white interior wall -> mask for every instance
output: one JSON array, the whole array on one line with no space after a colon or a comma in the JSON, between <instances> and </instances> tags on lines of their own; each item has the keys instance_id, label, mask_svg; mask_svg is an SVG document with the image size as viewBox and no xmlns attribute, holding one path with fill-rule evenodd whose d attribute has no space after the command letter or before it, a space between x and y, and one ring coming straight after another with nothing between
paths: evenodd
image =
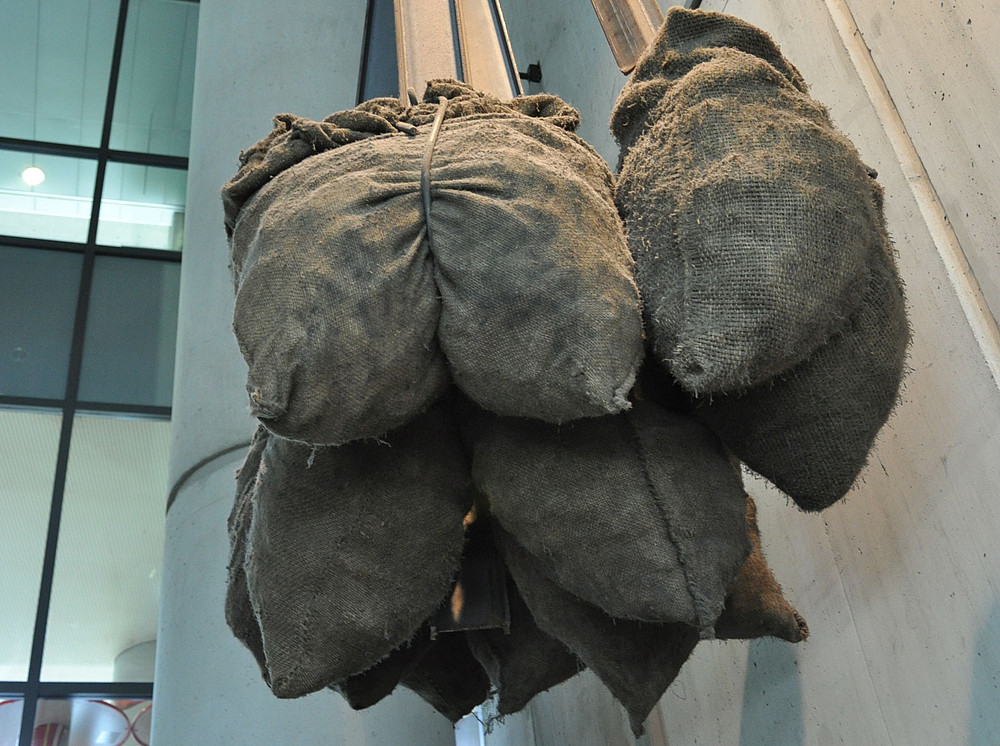
<instances>
[{"instance_id":1,"label":"white interior wall","mask_svg":"<svg viewBox=\"0 0 1000 746\"><path fill-rule=\"evenodd\" d=\"M1000 308L997 216L1000 140L997 130L1000 28L992 5L975 0L896 0L892 4L847 0L706 0L701 7L739 15L771 33L869 163L878 170L886 191L887 217L907 291L914 338L902 403L879 439L869 467L847 500L818 516L803 514L763 481L749 482L758 503L765 551L788 596L810 623L812 638L799 645L767 640L747 643L703 643L658 706L648 742L672 744L1000 744L1000 556L995 545L1000 532L997 363L996 322L988 308ZM540 59L544 78L540 88L563 96L583 112L583 133L613 165L617 155L606 130L607 115L622 83L587 0L545 4L504 0L505 13L520 66ZM618 717L612 705L594 703L587 682L578 680L545 694L487 739L487 744L627 744L632 739L593 735L594 707L606 707L605 719ZM557 738L532 725L575 713L577 726L564 724Z\"/></svg>"}]
</instances>

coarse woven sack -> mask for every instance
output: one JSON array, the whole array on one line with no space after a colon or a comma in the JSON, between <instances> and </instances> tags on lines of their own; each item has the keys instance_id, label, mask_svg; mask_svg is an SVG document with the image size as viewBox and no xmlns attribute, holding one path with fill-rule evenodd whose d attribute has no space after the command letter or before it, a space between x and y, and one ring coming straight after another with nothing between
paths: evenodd
<instances>
[{"instance_id":1,"label":"coarse woven sack","mask_svg":"<svg viewBox=\"0 0 1000 746\"><path fill-rule=\"evenodd\" d=\"M584 668L583 664L564 644L539 629L512 579L508 579L508 596L510 608L510 631L499 629L471 630L466 633L470 649L490 678L495 695L494 710L498 718L521 711L534 696L567 680Z\"/></svg>"},{"instance_id":2,"label":"coarse woven sack","mask_svg":"<svg viewBox=\"0 0 1000 746\"><path fill-rule=\"evenodd\" d=\"M353 709L362 710L372 706L391 694L404 676L430 648L433 643L427 626L420 628L413 638L405 643L367 670L349 677L328 687L340 693Z\"/></svg>"},{"instance_id":3,"label":"coarse woven sack","mask_svg":"<svg viewBox=\"0 0 1000 746\"><path fill-rule=\"evenodd\" d=\"M471 429L473 445L472 472L476 488L488 497L493 518L524 547L559 585L614 617L642 620L686 622L710 636L727 594L750 550L745 521L744 493L739 475L717 438L697 420L674 414L652 402L640 401L628 413L578 421L561 426L523 419L500 418L481 412Z\"/></svg>"},{"instance_id":4,"label":"coarse woven sack","mask_svg":"<svg viewBox=\"0 0 1000 746\"><path fill-rule=\"evenodd\" d=\"M645 623L613 618L553 583L542 570L538 562L501 529L497 528L498 542L510 572L535 621L544 632L560 640L592 670L627 711L632 729L637 738L643 731L643 723L653 707L676 677L699 640L698 630L681 623Z\"/></svg>"},{"instance_id":5,"label":"coarse woven sack","mask_svg":"<svg viewBox=\"0 0 1000 746\"><path fill-rule=\"evenodd\" d=\"M531 96L503 102L454 81L430 81L423 104L406 108L390 99L379 99L316 122L280 114L271 135L242 156L241 171L223 188L236 298L234 329L249 368L247 387L253 412L276 434L308 443L336 444L378 435L404 423L440 395L452 377L471 398L492 411L558 422L622 410L642 354L641 312L629 254L613 198L611 174L598 154L570 131L578 124L578 113L554 96ZM445 119L431 153L429 233L425 220L421 175L437 99L447 98Z\"/></svg>"},{"instance_id":6,"label":"coarse woven sack","mask_svg":"<svg viewBox=\"0 0 1000 746\"><path fill-rule=\"evenodd\" d=\"M616 197L626 227L653 352L685 388L696 394L734 391L758 384L800 363L841 328L863 299L873 255L884 249L884 221L872 195L873 176L849 140L835 130L826 108L808 96L803 79L764 32L730 15L674 8L620 95L610 124L623 152Z\"/></svg>"},{"instance_id":7,"label":"coarse woven sack","mask_svg":"<svg viewBox=\"0 0 1000 746\"><path fill-rule=\"evenodd\" d=\"M252 513L245 545L244 571L250 600L260 629L270 688L279 697L298 697L369 669L414 634L442 602L457 572L464 539L463 519L473 502L465 453L440 405L379 442L365 441L338 447L312 448L271 435L261 457L256 484L251 494Z\"/></svg>"},{"instance_id":8,"label":"coarse woven sack","mask_svg":"<svg viewBox=\"0 0 1000 746\"><path fill-rule=\"evenodd\" d=\"M841 331L794 369L745 392L699 399L694 413L710 426L737 457L792 498L804 510L818 512L847 494L866 463L872 444L896 402L904 369L909 333L902 286L886 239L876 257L863 303Z\"/></svg>"},{"instance_id":9,"label":"coarse woven sack","mask_svg":"<svg viewBox=\"0 0 1000 746\"><path fill-rule=\"evenodd\" d=\"M761 545L756 506L752 498L747 494L746 501L748 530L752 545L751 552L726 600L726 604L715 626L716 638L721 639L753 639L770 635L794 643L803 641L808 637L809 631L805 620L788 602L767 563Z\"/></svg>"},{"instance_id":10,"label":"coarse woven sack","mask_svg":"<svg viewBox=\"0 0 1000 746\"><path fill-rule=\"evenodd\" d=\"M252 653L260 668L263 677L268 680L268 672L260 628L249 597L244 564L247 536L249 532L253 508L252 493L256 485L262 455L267 444L269 433L263 426L258 426L242 466L236 473L236 497L227 523L230 551L227 573L227 587L224 605L226 621L232 632Z\"/></svg>"},{"instance_id":11,"label":"coarse woven sack","mask_svg":"<svg viewBox=\"0 0 1000 746\"><path fill-rule=\"evenodd\" d=\"M432 705L435 709L454 723L470 712L488 697L490 682L486 673L470 651L464 631L440 633L427 651L402 676L401 683Z\"/></svg>"}]
</instances>

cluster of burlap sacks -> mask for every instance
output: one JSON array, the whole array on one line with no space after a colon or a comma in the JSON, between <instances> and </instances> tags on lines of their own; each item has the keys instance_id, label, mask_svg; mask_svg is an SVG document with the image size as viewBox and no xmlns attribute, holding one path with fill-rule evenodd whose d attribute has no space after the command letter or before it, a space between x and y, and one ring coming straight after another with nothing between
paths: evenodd
<instances>
[{"instance_id":1,"label":"cluster of burlap sacks","mask_svg":"<svg viewBox=\"0 0 1000 746\"><path fill-rule=\"evenodd\" d=\"M247 394L260 426L242 470L232 515L227 621L254 654L273 693L289 698L331 686L356 707L368 707L403 683L454 720L493 695L497 714L517 712L535 695L589 666L626 708L636 731L702 637L805 639L807 628L763 561L753 502L743 492L739 461L766 477L807 510L823 509L848 492L896 398L909 333L875 177L766 34L728 15L674 9L622 93L611 121L622 152L618 178L574 132L578 113L555 96L528 96L504 103L453 81L431 81L421 104L380 98L317 122L282 114L268 137L241 155L241 169L223 190L236 296L235 331L249 367ZM463 522L476 504L509 572L510 629L449 632L430 639L427 622L451 593L467 537Z\"/></svg>"}]
</instances>

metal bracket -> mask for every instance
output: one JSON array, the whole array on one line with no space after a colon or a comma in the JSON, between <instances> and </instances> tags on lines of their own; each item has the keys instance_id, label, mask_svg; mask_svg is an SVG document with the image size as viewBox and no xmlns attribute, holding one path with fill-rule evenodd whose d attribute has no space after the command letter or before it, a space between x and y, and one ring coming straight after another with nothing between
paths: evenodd
<instances>
[{"instance_id":1,"label":"metal bracket","mask_svg":"<svg viewBox=\"0 0 1000 746\"><path fill-rule=\"evenodd\" d=\"M523 80L534 83L540 83L542 79L542 70L541 70L540 61L535 63L529 64L527 71L518 73L520 79Z\"/></svg>"}]
</instances>

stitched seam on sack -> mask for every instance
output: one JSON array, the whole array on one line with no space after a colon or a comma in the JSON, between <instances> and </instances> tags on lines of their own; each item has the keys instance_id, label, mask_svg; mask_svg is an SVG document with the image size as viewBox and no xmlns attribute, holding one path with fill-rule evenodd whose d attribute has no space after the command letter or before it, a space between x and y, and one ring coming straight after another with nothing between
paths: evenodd
<instances>
[{"instance_id":1,"label":"stitched seam on sack","mask_svg":"<svg viewBox=\"0 0 1000 746\"><path fill-rule=\"evenodd\" d=\"M316 614L317 608L316 602L332 569L332 563L326 563L323 571L317 579L307 607L307 611L302 620L296 638L296 646L300 654L299 658L294 667L286 676L286 681L290 681L300 673L303 667L304 660L302 655L307 643L312 643L316 637L311 632L313 620ZM360 511L345 534L337 544L335 550L339 550L347 540L353 535L364 515L363 511Z\"/></svg>"},{"instance_id":2,"label":"stitched seam on sack","mask_svg":"<svg viewBox=\"0 0 1000 746\"><path fill-rule=\"evenodd\" d=\"M678 563L685 581L685 585L693 604L697 620L699 625L704 625L707 615L703 604L694 591L694 587L688 571L688 566L680 545L674 534L670 518L666 509L660 493L655 484L649 471L647 455L637 428L631 417L626 417L626 425L634 445L647 487L663 519L663 524L669 540L675 549Z\"/></svg>"}]
</instances>

